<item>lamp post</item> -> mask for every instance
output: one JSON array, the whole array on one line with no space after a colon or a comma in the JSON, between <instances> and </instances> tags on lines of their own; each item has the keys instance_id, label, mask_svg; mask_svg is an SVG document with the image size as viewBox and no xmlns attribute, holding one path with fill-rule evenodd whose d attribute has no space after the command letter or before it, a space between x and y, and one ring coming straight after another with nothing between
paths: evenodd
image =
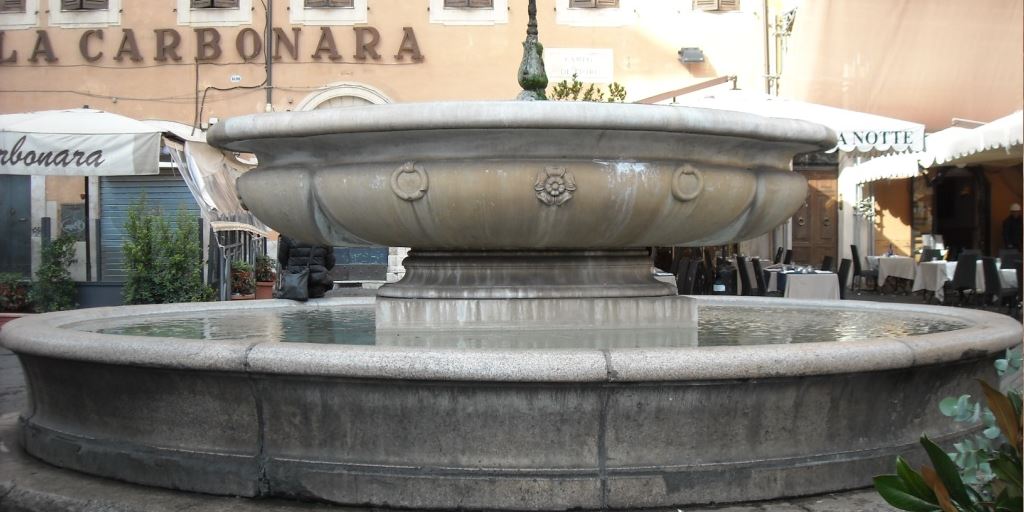
<instances>
[{"instance_id":1,"label":"lamp post","mask_svg":"<svg viewBox=\"0 0 1024 512\"><path fill-rule=\"evenodd\" d=\"M516 99L530 101L537 100L547 100L545 90L548 84L542 56L543 47L539 41L536 16L536 5L535 0L529 0L528 9L529 19L526 38L523 44L524 51L518 74L518 82L522 89Z\"/></svg>"}]
</instances>

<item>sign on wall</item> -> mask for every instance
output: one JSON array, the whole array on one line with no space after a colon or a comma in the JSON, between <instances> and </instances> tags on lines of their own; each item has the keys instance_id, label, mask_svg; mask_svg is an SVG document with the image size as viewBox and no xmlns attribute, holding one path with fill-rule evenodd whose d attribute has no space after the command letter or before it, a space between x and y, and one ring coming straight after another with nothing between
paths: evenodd
<instances>
[{"instance_id":1,"label":"sign on wall","mask_svg":"<svg viewBox=\"0 0 1024 512\"><path fill-rule=\"evenodd\" d=\"M609 83L614 82L614 61L612 49L581 48L545 48L543 58L550 85L563 80L570 80L575 72L579 81L585 83Z\"/></svg>"}]
</instances>

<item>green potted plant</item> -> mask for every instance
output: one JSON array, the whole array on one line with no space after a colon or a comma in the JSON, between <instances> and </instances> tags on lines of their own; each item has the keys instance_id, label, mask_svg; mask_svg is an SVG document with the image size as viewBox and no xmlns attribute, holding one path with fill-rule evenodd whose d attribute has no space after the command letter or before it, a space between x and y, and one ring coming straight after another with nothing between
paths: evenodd
<instances>
[{"instance_id":1,"label":"green potted plant","mask_svg":"<svg viewBox=\"0 0 1024 512\"><path fill-rule=\"evenodd\" d=\"M256 257L255 270L255 279L256 283L255 296L256 299L270 299L273 295L273 289L275 282L275 277L274 260L265 255L260 255Z\"/></svg>"},{"instance_id":2,"label":"green potted plant","mask_svg":"<svg viewBox=\"0 0 1024 512\"><path fill-rule=\"evenodd\" d=\"M232 300L250 300L255 298L256 283L253 266L247 262L235 260L231 264L231 278Z\"/></svg>"},{"instance_id":3,"label":"green potted plant","mask_svg":"<svg viewBox=\"0 0 1024 512\"><path fill-rule=\"evenodd\" d=\"M30 282L17 273L0 273L0 326L7 322L23 315L30 309L29 292L30 294Z\"/></svg>"}]
</instances>

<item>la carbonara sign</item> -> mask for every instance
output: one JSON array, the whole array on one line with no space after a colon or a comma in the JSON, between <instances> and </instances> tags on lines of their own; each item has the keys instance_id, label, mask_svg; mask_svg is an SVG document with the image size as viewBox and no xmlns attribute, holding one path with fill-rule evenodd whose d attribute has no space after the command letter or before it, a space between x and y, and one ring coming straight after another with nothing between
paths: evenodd
<instances>
[{"instance_id":1,"label":"la carbonara sign","mask_svg":"<svg viewBox=\"0 0 1024 512\"><path fill-rule=\"evenodd\" d=\"M92 175L133 175L148 172L158 158L158 145L152 139L159 134L117 134L83 135L1 132L0 137L0 174L85 176Z\"/></svg>"}]
</instances>

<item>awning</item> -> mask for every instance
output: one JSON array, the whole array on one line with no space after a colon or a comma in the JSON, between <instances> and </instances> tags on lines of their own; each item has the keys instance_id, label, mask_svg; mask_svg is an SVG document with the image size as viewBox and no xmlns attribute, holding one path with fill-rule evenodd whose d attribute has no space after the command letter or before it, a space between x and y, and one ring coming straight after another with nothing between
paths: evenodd
<instances>
[{"instance_id":1,"label":"awning","mask_svg":"<svg viewBox=\"0 0 1024 512\"><path fill-rule=\"evenodd\" d=\"M845 167L843 173L853 177L855 183L860 184L886 179L897 179L912 178L921 174L918 159L921 153L911 152L907 153L886 155L869 159L863 162Z\"/></svg>"},{"instance_id":2,"label":"awning","mask_svg":"<svg viewBox=\"0 0 1024 512\"><path fill-rule=\"evenodd\" d=\"M165 141L174 162L200 208L203 216L215 231L247 231L266 238L270 229L242 206L235 188L236 178L256 165L254 161L242 161L236 153L223 151L205 143L205 132L195 132L189 127L180 123L160 120L148 120L144 122L165 132Z\"/></svg>"},{"instance_id":3,"label":"awning","mask_svg":"<svg viewBox=\"0 0 1024 512\"><path fill-rule=\"evenodd\" d=\"M1022 149L1024 142L1024 111L1019 111L973 129L953 127L928 135L925 140L926 151L921 155L920 163L925 168L943 165L955 165L959 166L1004 161L1020 161L1024 155Z\"/></svg>"},{"instance_id":4,"label":"awning","mask_svg":"<svg viewBox=\"0 0 1024 512\"><path fill-rule=\"evenodd\" d=\"M673 104L678 105L744 112L775 118L797 119L818 123L829 127L837 133L839 143L835 149L846 152L891 151L895 152L918 151L924 149L924 125L907 121L783 98L766 94L737 90L714 91L706 90L676 97Z\"/></svg>"},{"instance_id":5,"label":"awning","mask_svg":"<svg viewBox=\"0 0 1024 512\"><path fill-rule=\"evenodd\" d=\"M123 116L98 110L82 108L0 115L0 174L76 176L114 176L159 174L160 131L142 122Z\"/></svg>"}]
</instances>

